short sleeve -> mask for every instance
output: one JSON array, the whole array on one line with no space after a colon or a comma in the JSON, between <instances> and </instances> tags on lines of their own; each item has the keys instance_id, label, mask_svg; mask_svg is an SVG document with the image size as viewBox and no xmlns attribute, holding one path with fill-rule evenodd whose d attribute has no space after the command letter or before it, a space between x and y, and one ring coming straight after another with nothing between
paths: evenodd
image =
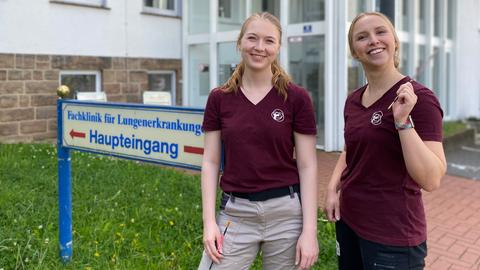
<instances>
[{"instance_id":1,"label":"short sleeve","mask_svg":"<svg viewBox=\"0 0 480 270\"><path fill-rule=\"evenodd\" d=\"M203 122L202 127L202 131L206 132L207 131L213 131L221 129L220 112L220 106L221 90L213 89L209 95L205 109Z\"/></svg>"},{"instance_id":2,"label":"short sleeve","mask_svg":"<svg viewBox=\"0 0 480 270\"><path fill-rule=\"evenodd\" d=\"M424 141L435 141L442 142L442 124L443 112L437 98L432 91L426 88L416 90L417 98L418 96L417 103L411 113L415 128L420 137Z\"/></svg>"},{"instance_id":3,"label":"short sleeve","mask_svg":"<svg viewBox=\"0 0 480 270\"><path fill-rule=\"evenodd\" d=\"M301 88L296 88L291 94L295 93L294 104L293 130L299 133L311 135L316 135L317 131L316 127L315 116L312 101L308 93L305 89Z\"/></svg>"}]
</instances>

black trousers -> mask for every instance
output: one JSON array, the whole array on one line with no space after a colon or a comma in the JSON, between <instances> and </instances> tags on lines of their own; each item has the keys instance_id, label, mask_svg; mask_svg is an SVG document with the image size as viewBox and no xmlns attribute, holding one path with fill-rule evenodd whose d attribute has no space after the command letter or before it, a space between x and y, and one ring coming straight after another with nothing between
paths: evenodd
<instances>
[{"instance_id":1,"label":"black trousers","mask_svg":"<svg viewBox=\"0 0 480 270\"><path fill-rule=\"evenodd\" d=\"M336 222L337 253L339 266L339 270L388 270L392 269L401 270L423 270L425 266L425 258L427 254L427 248L426 241L417 246L409 247L390 246L377 243L366 240L358 236L347 224L340 220Z\"/></svg>"}]
</instances>

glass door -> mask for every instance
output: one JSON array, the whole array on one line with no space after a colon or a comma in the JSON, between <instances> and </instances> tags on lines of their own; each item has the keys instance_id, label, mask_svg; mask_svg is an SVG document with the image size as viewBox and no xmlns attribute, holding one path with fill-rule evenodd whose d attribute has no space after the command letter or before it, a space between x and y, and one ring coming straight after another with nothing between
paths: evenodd
<instances>
[{"instance_id":1,"label":"glass door","mask_svg":"<svg viewBox=\"0 0 480 270\"><path fill-rule=\"evenodd\" d=\"M189 66L189 82L191 91L190 92L190 105L194 107L204 107L211 89L209 79L210 74L209 51L209 44L196 44L189 46L189 60L188 58Z\"/></svg>"},{"instance_id":2,"label":"glass door","mask_svg":"<svg viewBox=\"0 0 480 270\"><path fill-rule=\"evenodd\" d=\"M325 100L324 77L325 62L324 59L325 44L323 35L311 35L307 36L293 36L288 38L288 60L289 72L293 79L294 83L299 85L308 90L313 102L317 123L317 144L321 146L325 146Z\"/></svg>"}]
</instances>

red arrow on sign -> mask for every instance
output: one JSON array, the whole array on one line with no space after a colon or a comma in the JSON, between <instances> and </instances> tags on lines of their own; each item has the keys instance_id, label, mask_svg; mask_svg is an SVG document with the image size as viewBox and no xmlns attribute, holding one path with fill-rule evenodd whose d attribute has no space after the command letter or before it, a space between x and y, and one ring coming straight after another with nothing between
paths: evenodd
<instances>
[{"instance_id":1,"label":"red arrow on sign","mask_svg":"<svg viewBox=\"0 0 480 270\"><path fill-rule=\"evenodd\" d=\"M203 155L204 149L199 147L188 146L184 146L184 152L189 153Z\"/></svg>"},{"instance_id":2,"label":"red arrow on sign","mask_svg":"<svg viewBox=\"0 0 480 270\"><path fill-rule=\"evenodd\" d=\"M70 135L72 138L73 140L74 137L85 138L85 133L80 132L76 132L72 129L69 134L70 134Z\"/></svg>"}]
</instances>

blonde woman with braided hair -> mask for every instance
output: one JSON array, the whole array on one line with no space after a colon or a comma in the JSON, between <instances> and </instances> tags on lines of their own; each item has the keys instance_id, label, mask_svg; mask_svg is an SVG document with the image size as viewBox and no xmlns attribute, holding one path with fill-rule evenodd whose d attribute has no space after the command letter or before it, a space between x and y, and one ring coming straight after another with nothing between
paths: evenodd
<instances>
[{"instance_id":1,"label":"blonde woman with braided hair","mask_svg":"<svg viewBox=\"0 0 480 270\"><path fill-rule=\"evenodd\" d=\"M309 269L318 258L317 225L317 197L316 126L312 102L306 90L292 83L290 77L278 64L277 57L280 49L282 32L278 19L267 12L251 15L243 24L236 43L242 60L226 83L210 93L206 106L203 126L205 141L201 180L204 231L203 235L204 253L198 269L248 269L261 250L264 269ZM215 219L215 203L218 181L223 192L218 215ZM220 178L219 172L222 144L224 148L224 171Z\"/></svg>"}]
</instances>

